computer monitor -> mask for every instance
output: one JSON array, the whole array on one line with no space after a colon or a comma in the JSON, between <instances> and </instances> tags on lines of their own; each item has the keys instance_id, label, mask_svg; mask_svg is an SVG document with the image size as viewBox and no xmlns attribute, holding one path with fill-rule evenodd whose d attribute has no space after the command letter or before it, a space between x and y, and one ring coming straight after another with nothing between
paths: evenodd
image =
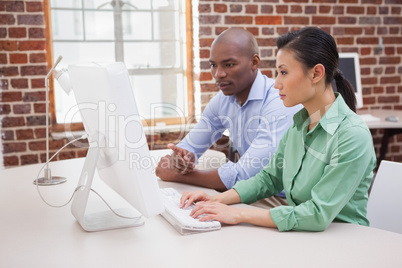
<instances>
[{"instance_id":1,"label":"computer monitor","mask_svg":"<svg viewBox=\"0 0 402 268\"><path fill-rule=\"evenodd\" d=\"M356 108L358 109L362 107L363 105L362 89L361 82L360 70L359 57L357 53L339 53L339 68L342 72L345 77L350 81L354 88L356 97Z\"/></svg>"},{"instance_id":2,"label":"computer monitor","mask_svg":"<svg viewBox=\"0 0 402 268\"><path fill-rule=\"evenodd\" d=\"M126 67L122 62L116 63L82 63L67 66L72 87L88 138L90 147L88 151L71 209L73 214L84 229L88 231L98 231L142 225L145 219L139 213L147 217L155 216L165 210L162 202L156 177L150 156L147 142ZM91 187L96 170L101 179L132 206L127 213L133 216L127 217L126 208L123 217L117 216L111 209L93 214L86 213ZM132 162L132 159L145 159L144 164Z\"/></svg>"}]
</instances>

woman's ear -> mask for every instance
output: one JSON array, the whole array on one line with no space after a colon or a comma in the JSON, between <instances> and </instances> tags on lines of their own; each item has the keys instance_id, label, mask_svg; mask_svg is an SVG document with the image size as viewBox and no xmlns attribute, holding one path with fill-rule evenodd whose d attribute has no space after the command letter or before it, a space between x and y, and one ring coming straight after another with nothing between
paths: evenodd
<instances>
[{"instance_id":1,"label":"woman's ear","mask_svg":"<svg viewBox=\"0 0 402 268\"><path fill-rule=\"evenodd\" d=\"M325 76L325 68L322 64L318 64L312 68L312 82L315 83L316 83L322 80Z\"/></svg>"}]
</instances>

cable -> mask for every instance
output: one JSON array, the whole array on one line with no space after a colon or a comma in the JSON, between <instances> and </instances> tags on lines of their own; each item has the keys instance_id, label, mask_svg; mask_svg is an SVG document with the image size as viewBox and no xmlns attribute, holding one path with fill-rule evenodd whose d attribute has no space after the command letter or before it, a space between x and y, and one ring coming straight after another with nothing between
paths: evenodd
<instances>
[{"instance_id":1,"label":"cable","mask_svg":"<svg viewBox=\"0 0 402 268\"><path fill-rule=\"evenodd\" d=\"M85 139L89 136L86 134L84 134L84 135L69 142L62 147L51 157L47 160L39 171L36 179L35 182L38 194L44 203L51 207L58 208L64 207L65 206L70 203L74 196L77 191L81 186L77 186L73 192L72 196L70 198L65 204L61 205L53 205L47 202L42 195L39 189L38 180L39 177L44 167L47 166L50 161L61 151L66 147L72 143L77 141L81 139Z\"/></svg>"},{"instance_id":2,"label":"cable","mask_svg":"<svg viewBox=\"0 0 402 268\"><path fill-rule=\"evenodd\" d=\"M39 171L36 180L36 187L39 195L43 202L49 206L55 208L61 208L69 204L72 200L75 194L82 186L82 185L77 186L74 190L70 198L65 204L59 205L53 205L47 202L42 195L39 189L39 186L37 182L40 174L45 166L61 151L66 147L72 143L81 139L84 139L88 137L88 136L89 135L85 134L84 135L69 142L59 149L52 157L47 160ZM118 214L108 203L100 194L93 189L89 189L96 194L106 205L112 212L114 214L119 217L127 219L138 219L142 216L136 217L129 217Z\"/></svg>"},{"instance_id":3,"label":"cable","mask_svg":"<svg viewBox=\"0 0 402 268\"><path fill-rule=\"evenodd\" d=\"M93 189L91 188L90 190L96 194L106 205L112 212L114 214L119 217L127 219L138 219L142 216L136 217L129 217L118 214L108 203L100 194Z\"/></svg>"}]
</instances>

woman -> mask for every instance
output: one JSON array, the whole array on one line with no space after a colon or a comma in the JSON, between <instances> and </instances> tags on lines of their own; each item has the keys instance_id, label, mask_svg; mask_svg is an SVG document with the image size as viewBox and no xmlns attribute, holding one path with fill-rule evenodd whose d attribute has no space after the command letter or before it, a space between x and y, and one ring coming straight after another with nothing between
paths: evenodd
<instances>
[{"instance_id":1,"label":"woman","mask_svg":"<svg viewBox=\"0 0 402 268\"><path fill-rule=\"evenodd\" d=\"M194 218L202 215L200 221L215 220L228 224L247 223L269 227L276 227L280 231L297 230L321 231L326 229L333 220L369 226L366 214L368 191L371 182L376 161L371 134L363 121L355 113L355 97L353 88L338 69L338 54L336 44L332 36L317 27L307 27L280 37L277 41L278 50L276 64L278 74L274 87L277 88L285 106L290 107L300 103L305 107L294 116L294 122L283 137L276 153L268 164L260 173L246 181L238 182L232 189L214 196L210 196L200 191L182 193L181 206L186 207L193 202L198 202L191 214ZM284 188L289 206L280 206L268 210L230 207L226 205L240 202L249 204L261 199L280 193ZM334 79L338 93L334 93L332 85Z\"/></svg>"}]
</instances>

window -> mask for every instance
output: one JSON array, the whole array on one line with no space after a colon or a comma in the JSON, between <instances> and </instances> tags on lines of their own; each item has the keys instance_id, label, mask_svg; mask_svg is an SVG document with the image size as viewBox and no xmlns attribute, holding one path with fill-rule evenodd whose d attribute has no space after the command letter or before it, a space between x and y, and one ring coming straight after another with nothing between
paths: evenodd
<instances>
[{"instance_id":1,"label":"window","mask_svg":"<svg viewBox=\"0 0 402 268\"><path fill-rule=\"evenodd\" d=\"M51 33L52 39L50 52L55 60L59 55L64 57L60 65L66 67L72 63L93 61L100 62L123 61L128 69L132 85L140 113L147 125L162 121L168 124L184 123L185 118L193 117L194 112L193 103L191 51L192 47L192 33L188 32L186 25L191 25L191 0L73 0L69 1L59 0L49 0ZM81 121L76 109L74 96L66 96L57 83L52 83L54 87L52 114L53 123L60 124L76 123Z\"/></svg>"}]
</instances>

